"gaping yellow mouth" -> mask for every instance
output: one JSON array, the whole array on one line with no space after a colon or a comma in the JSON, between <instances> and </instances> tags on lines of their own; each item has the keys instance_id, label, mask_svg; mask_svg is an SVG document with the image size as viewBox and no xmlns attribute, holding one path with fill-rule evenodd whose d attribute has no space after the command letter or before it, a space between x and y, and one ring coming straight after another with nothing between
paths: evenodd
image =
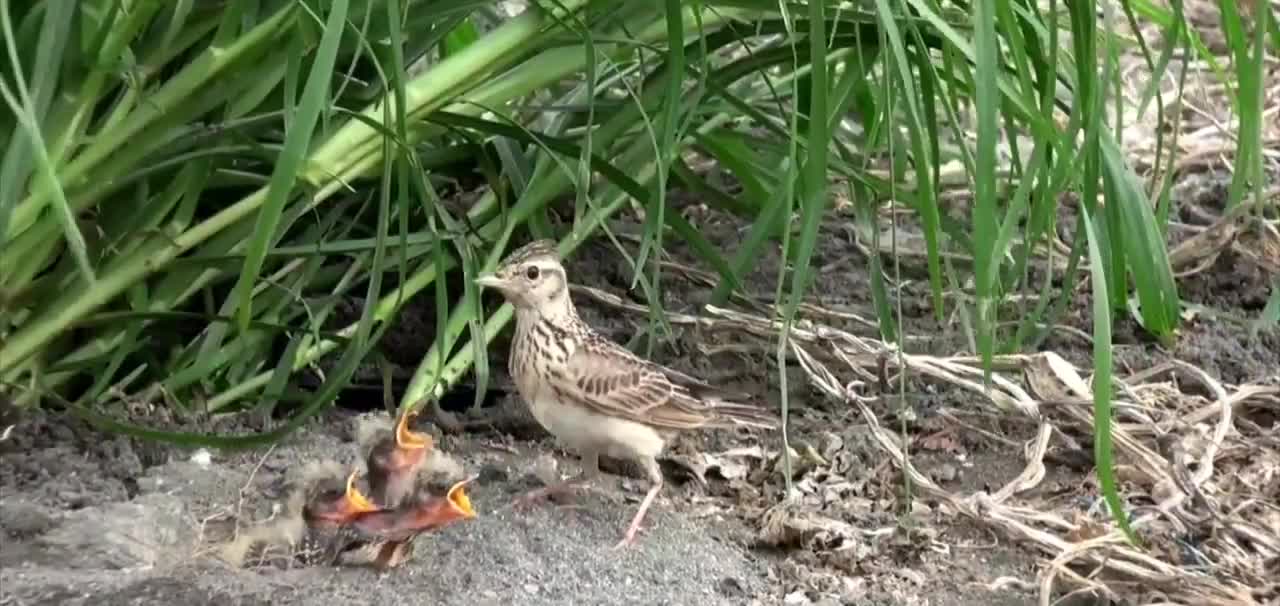
<instances>
[{"instance_id":1,"label":"gaping yellow mouth","mask_svg":"<svg viewBox=\"0 0 1280 606\"><path fill-rule=\"evenodd\" d=\"M465 491L465 485L475 480L478 476L473 476L461 481L452 486L447 493L447 500L461 513L464 518L472 518L476 515L469 498Z\"/></svg>"},{"instance_id":2,"label":"gaping yellow mouth","mask_svg":"<svg viewBox=\"0 0 1280 606\"><path fill-rule=\"evenodd\" d=\"M398 447L406 449L412 449L417 450L430 448L434 445L429 435L414 432L408 429L408 421L410 417L416 416L416 412L408 411L402 414L396 426L395 435L395 439Z\"/></svg>"},{"instance_id":3,"label":"gaping yellow mouth","mask_svg":"<svg viewBox=\"0 0 1280 606\"><path fill-rule=\"evenodd\" d=\"M356 488L355 483L356 478L359 472L353 471L347 481L346 491L345 496L347 505L353 512L362 513L377 511L378 509L371 501Z\"/></svg>"}]
</instances>

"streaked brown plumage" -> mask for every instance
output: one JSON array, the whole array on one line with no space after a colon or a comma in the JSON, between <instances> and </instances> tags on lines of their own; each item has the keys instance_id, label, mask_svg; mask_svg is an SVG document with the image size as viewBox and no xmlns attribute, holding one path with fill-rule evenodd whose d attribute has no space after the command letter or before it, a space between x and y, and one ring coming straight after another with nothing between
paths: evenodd
<instances>
[{"instance_id":1,"label":"streaked brown plumage","mask_svg":"<svg viewBox=\"0 0 1280 606\"><path fill-rule=\"evenodd\" d=\"M515 307L516 327L509 358L509 370L520 394L539 423L564 444L581 453L584 472L572 478L532 492L521 500L526 502L592 479L598 472L599 454L632 460L642 464L653 484L618 546L631 543L647 511L662 486L664 480L656 459L674 431L711 427L749 426L763 428L777 427L772 415L758 407L732 402L727 394L691 376L645 360L598 334L578 317L570 296L567 275L553 242L539 239L510 253L493 274L478 277L477 284L496 289Z\"/></svg>"}]
</instances>

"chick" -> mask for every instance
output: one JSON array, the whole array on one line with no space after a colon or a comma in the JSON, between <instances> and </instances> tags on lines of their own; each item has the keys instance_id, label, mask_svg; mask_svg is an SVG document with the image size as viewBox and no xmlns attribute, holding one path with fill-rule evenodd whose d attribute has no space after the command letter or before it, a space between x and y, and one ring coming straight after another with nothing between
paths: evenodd
<instances>
[{"instance_id":1,"label":"chick","mask_svg":"<svg viewBox=\"0 0 1280 606\"><path fill-rule=\"evenodd\" d=\"M416 490L418 474L434 445L430 436L412 431L408 428L408 419L416 413L408 412L400 416L391 435L379 439L370 450L366 460L371 501L381 508L396 508Z\"/></svg>"},{"instance_id":2,"label":"chick","mask_svg":"<svg viewBox=\"0 0 1280 606\"><path fill-rule=\"evenodd\" d=\"M391 432L382 429L356 441L371 446L366 457L368 497L357 487L360 471L352 471L343 486L344 469L335 461L311 462L291 474L289 496L278 516L243 532L220 550L223 558L239 567L247 562L274 563L284 566L369 564L383 570L399 566L411 555L413 541L417 535L451 522L476 516L463 487L475 477L454 484L444 497L433 496L427 487L419 488L419 476L434 474L460 476L460 467L449 456L435 450L431 437L408 429L411 413L400 416Z\"/></svg>"},{"instance_id":3,"label":"chick","mask_svg":"<svg viewBox=\"0 0 1280 606\"><path fill-rule=\"evenodd\" d=\"M340 534L353 515L375 507L354 489L354 474L347 478L347 489L343 487L343 468L335 461L313 461L292 471L292 477L287 483L288 495L271 517L238 530L232 539L218 548L219 557L237 568L245 565L289 567L311 564L326 559L325 552Z\"/></svg>"},{"instance_id":4,"label":"chick","mask_svg":"<svg viewBox=\"0 0 1280 606\"><path fill-rule=\"evenodd\" d=\"M337 557L340 563L351 565L367 564L382 570L398 567L412 555L414 540L421 534L454 522L475 517L475 512L464 487L477 477L473 476L453 485L443 497L423 491L409 498L399 508L378 508L373 511L360 511L349 518L346 535L353 538ZM369 502L356 490L350 500L356 503Z\"/></svg>"},{"instance_id":5,"label":"chick","mask_svg":"<svg viewBox=\"0 0 1280 606\"><path fill-rule=\"evenodd\" d=\"M326 490L310 496L302 511L302 517L307 529L296 552L297 558L305 565L332 565L346 552L362 541L351 525L362 516L378 511L378 507L356 488L355 481L359 471L353 471L348 478L344 491Z\"/></svg>"},{"instance_id":6,"label":"chick","mask_svg":"<svg viewBox=\"0 0 1280 606\"><path fill-rule=\"evenodd\" d=\"M303 518L310 528L338 528L348 524L359 515L378 510L377 506L368 500L354 485L359 471L353 471L348 478L344 491L325 490L309 499L303 508Z\"/></svg>"}]
</instances>

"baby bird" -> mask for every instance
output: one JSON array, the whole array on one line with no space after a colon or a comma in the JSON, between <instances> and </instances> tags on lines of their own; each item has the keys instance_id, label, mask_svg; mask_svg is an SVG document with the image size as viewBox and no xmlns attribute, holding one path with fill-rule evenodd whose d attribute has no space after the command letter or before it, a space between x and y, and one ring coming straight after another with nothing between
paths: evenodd
<instances>
[{"instance_id":1,"label":"baby bird","mask_svg":"<svg viewBox=\"0 0 1280 606\"><path fill-rule=\"evenodd\" d=\"M351 524L364 515L378 511L378 507L368 500L354 485L358 473L353 471L347 479L344 491L330 488L319 488L310 496L302 510L302 517L307 529L297 553L304 564L331 565L359 539L351 529Z\"/></svg>"},{"instance_id":2,"label":"baby bird","mask_svg":"<svg viewBox=\"0 0 1280 606\"><path fill-rule=\"evenodd\" d=\"M472 476L452 485L443 497L421 490L408 498L401 507L362 512L351 519L348 529L357 538L345 557L347 563L364 562L383 570L397 567L413 555L415 540L419 535L455 522L474 518L476 514L464 487L477 478ZM364 498L355 489L355 498Z\"/></svg>"},{"instance_id":3,"label":"baby bird","mask_svg":"<svg viewBox=\"0 0 1280 606\"><path fill-rule=\"evenodd\" d=\"M516 325L509 358L509 371L534 418L563 444L581 454L583 470L579 475L534 491L520 499L524 503L589 481L597 475L600 454L637 461L643 466L652 484L616 549L632 543L647 511L663 485L663 476L656 459L675 431L694 428L744 426L772 429L778 426L771 413L754 406L727 401L715 388L688 375L641 358L597 333L580 319L571 300L566 272L553 241L538 239L512 252L492 274L476 277L476 284L498 290L515 309Z\"/></svg>"},{"instance_id":4,"label":"baby bird","mask_svg":"<svg viewBox=\"0 0 1280 606\"><path fill-rule=\"evenodd\" d=\"M346 480L345 491L323 491L311 497L303 509L303 519L310 526L314 528L332 529L347 525L360 516L379 509L354 487L358 472L353 471Z\"/></svg>"},{"instance_id":5,"label":"baby bird","mask_svg":"<svg viewBox=\"0 0 1280 606\"><path fill-rule=\"evenodd\" d=\"M378 440L370 450L366 460L371 500L383 508L396 508L416 490L418 473L434 444L430 436L408 430L408 419L415 414L408 412L401 415L391 435Z\"/></svg>"}]
</instances>

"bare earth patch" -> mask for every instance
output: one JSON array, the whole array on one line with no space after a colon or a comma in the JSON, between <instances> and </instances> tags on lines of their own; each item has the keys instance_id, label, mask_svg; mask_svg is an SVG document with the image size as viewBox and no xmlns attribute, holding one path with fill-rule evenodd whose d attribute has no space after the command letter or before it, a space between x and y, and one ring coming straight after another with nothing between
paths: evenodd
<instances>
[{"instance_id":1,"label":"bare earth patch","mask_svg":"<svg viewBox=\"0 0 1280 606\"><path fill-rule=\"evenodd\" d=\"M39 460L31 455L49 446L6 450L3 460L4 498L0 507L7 536L0 551L2 604L128 604L191 600L195 603L406 603L473 604L558 604L570 600L591 603L669 603L673 597L693 603L738 603L744 596L765 590L763 565L737 545L729 523L692 519L664 507L636 549L615 553L611 549L633 506L608 497L612 492L584 493L576 508L547 505L520 512L504 508L518 492L533 485L534 444L510 450L485 446L479 438L443 438L441 448L482 476L471 496L480 517L418 539L415 558L403 568L384 574L361 568L247 566L238 570L218 560L216 550L237 530L268 519L284 496L287 472L310 461L334 459L350 467L357 457L350 435L351 416L336 413L269 451L215 457L207 466L192 462L175 453L172 461L149 468L137 478L138 492L126 501L104 494L75 510L58 498L58 486L93 492L77 471L90 465L82 453L66 452L61 459L72 464L44 473L26 464ZM91 474L109 486L100 469ZM86 429L82 434L87 441L97 437Z\"/></svg>"},{"instance_id":2,"label":"bare earth patch","mask_svg":"<svg viewBox=\"0 0 1280 606\"><path fill-rule=\"evenodd\" d=\"M1223 94L1201 70L1192 73L1184 106L1165 109L1187 120L1177 154L1173 219L1168 237L1189 318L1172 351L1151 342L1130 317L1116 319L1116 461L1126 510L1144 548L1120 541L1093 472L1090 310L1087 278L1074 291L1065 320L1033 354L1001 359L988 391L974 359L956 310L968 295L948 292L946 323L934 321L912 224L883 213L876 228L898 236L905 349L901 356L876 335L866 270L871 241L840 211L827 218L815 260L822 276L793 334L781 378L775 362L778 329L768 319L780 262L777 249L760 259L746 286L751 295L718 310L705 307L713 281L671 237L662 295L674 333L654 344L655 359L778 403L784 376L790 409L791 493L786 493L779 435L690 433L673 444L662 462L669 481L635 547L611 551L646 486L636 473L613 465L598 487L565 504L546 503L525 511L506 508L515 495L537 485L554 456L562 476L576 471L576 457L559 451L508 392L495 407L437 415L422 426L463 469L481 475L470 492L479 517L419 538L414 558L386 575L368 569L225 563L218 548L248 529L282 516L291 473L308 464L360 465L355 429L366 417L335 408L272 448L239 453L196 453L100 433L71 417L0 410L0 603L11 604L511 604L913 604L942 606L1171 600L1177 603L1264 604L1280 599L1280 330L1250 331L1280 272L1276 216L1230 215L1222 208L1229 176L1221 158L1234 148ZM584 318L621 343L648 329L644 302L627 291L632 270L604 241L588 243L568 261ZM379 346L403 380L432 340L433 311L415 300ZM674 191L670 199L714 244L733 251L745 226ZM179 422L142 406L117 414L147 425L238 433L261 431L273 421L254 418ZM1156 126L1127 122L1126 146L1141 171L1151 170ZM1270 173L1265 195L1277 201L1276 121L1265 122ZM490 348L491 390L504 390L505 334ZM1146 85L1139 60L1125 65L1131 96ZM1265 80L1264 102L1273 116L1280 97L1275 77ZM641 228L629 220L611 226L632 247ZM1001 320L1016 319L1032 301L1000 310ZM1058 236L1068 243L1074 215L1065 215ZM965 194L947 212L963 223Z\"/></svg>"},{"instance_id":3,"label":"bare earth patch","mask_svg":"<svg viewBox=\"0 0 1280 606\"><path fill-rule=\"evenodd\" d=\"M1087 291L1079 293L1067 327L1049 339L1041 353L1002 360L992 392L984 391L977 361L949 353L964 350L964 335L955 325L937 326L926 304L906 305L906 389L899 397L899 359L874 335L861 250L834 215L821 254L828 278L794 332L787 366L793 494L785 495L780 441L750 433L693 433L675 442L662 462L669 482L635 548L610 551L646 486L637 473L607 460L605 481L566 504L545 503L526 511L507 508L515 495L538 485L553 460L563 476L576 471L577 458L559 451L509 393L495 407L437 415L421 425L466 472L481 474L471 492L479 517L420 538L413 560L385 575L363 568L231 566L217 558L218 548L244 530L280 515L292 471L327 460L347 470L362 463L356 437L360 423L390 417L333 410L271 449L237 453L193 453L100 434L77 421L42 414L20 418L0 448L0 604L276 603L607 604L1024 604L1085 589L1073 603L1154 595L1201 596L1203 603L1260 603L1273 599L1276 559L1265 557L1280 531L1275 504L1280 338L1273 329L1249 337L1243 327L1204 313L1191 322L1172 352L1118 331L1117 457L1127 509L1150 551L1138 551L1116 540L1093 471L1089 403ZM671 250L666 304L674 334L654 348L656 358L778 403L779 377L772 364L777 330L757 311L772 289L778 258L763 258L751 285L759 300L734 302L734 310L704 307L709 288L685 251ZM587 286L574 293L586 319L622 343L645 330L644 305L625 295L625 263L604 243L590 243L569 262ZM1252 299L1217 288L1197 290L1194 275L1184 285L1188 299L1248 316ZM386 343L388 358L414 360L431 335L411 332L430 322L406 316L406 333ZM1218 257L1241 276L1234 282L1265 300L1266 281L1227 248ZM690 207L690 215L712 236L729 242L739 227L732 219ZM504 335L491 347L492 390L506 386ZM196 427L232 433L261 430L247 418ZM143 414L137 421L171 427L178 422ZM615 224L625 242L638 225Z\"/></svg>"}]
</instances>

